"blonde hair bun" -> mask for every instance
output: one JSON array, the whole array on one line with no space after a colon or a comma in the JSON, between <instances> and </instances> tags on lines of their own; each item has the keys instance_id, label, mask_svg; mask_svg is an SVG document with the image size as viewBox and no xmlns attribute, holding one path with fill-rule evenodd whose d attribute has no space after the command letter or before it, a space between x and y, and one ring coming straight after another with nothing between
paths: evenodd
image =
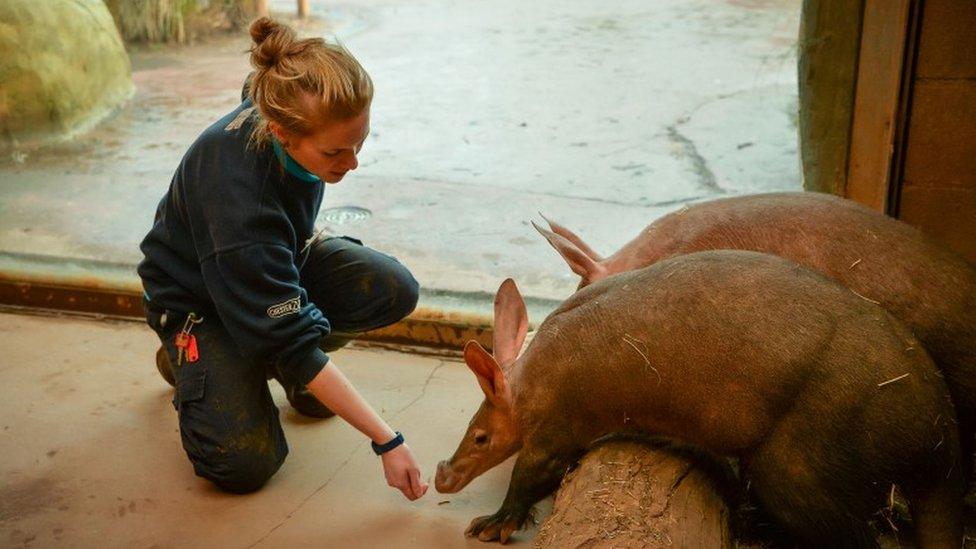
<instances>
[{"instance_id":1,"label":"blonde hair bun","mask_svg":"<svg viewBox=\"0 0 976 549\"><path fill-rule=\"evenodd\" d=\"M255 68L261 70L269 70L276 66L282 57L290 52L297 39L297 33L289 26L281 24L269 17L262 17L255 20L250 26L249 32L254 44L251 49L250 61Z\"/></svg>"}]
</instances>

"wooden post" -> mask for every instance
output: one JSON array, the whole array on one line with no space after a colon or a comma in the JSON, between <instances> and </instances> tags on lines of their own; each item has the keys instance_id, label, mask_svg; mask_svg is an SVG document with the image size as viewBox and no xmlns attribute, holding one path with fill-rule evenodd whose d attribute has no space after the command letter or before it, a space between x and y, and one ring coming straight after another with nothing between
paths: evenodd
<instances>
[{"instance_id":1,"label":"wooden post","mask_svg":"<svg viewBox=\"0 0 976 549\"><path fill-rule=\"evenodd\" d=\"M307 18L310 13L310 0L298 0L298 16L301 18Z\"/></svg>"},{"instance_id":2,"label":"wooden post","mask_svg":"<svg viewBox=\"0 0 976 549\"><path fill-rule=\"evenodd\" d=\"M846 196L846 191L851 131L864 0L803 0L798 49L799 137L804 189Z\"/></svg>"},{"instance_id":3,"label":"wooden post","mask_svg":"<svg viewBox=\"0 0 976 549\"><path fill-rule=\"evenodd\" d=\"M578 468L568 475L557 493L552 514L543 525L534 543L534 548L644 548L648 547L731 548L734 542L729 527L730 512L716 478L716 461L706 456L653 447L641 442L626 440L607 442L590 451L582 460Z\"/></svg>"},{"instance_id":4,"label":"wooden post","mask_svg":"<svg viewBox=\"0 0 976 549\"><path fill-rule=\"evenodd\" d=\"M845 196L880 212L887 213L890 178L897 131L901 128L898 121L899 107L903 100L902 89L906 43L910 20L910 0L865 0L862 36L860 46L850 145L850 155Z\"/></svg>"}]
</instances>

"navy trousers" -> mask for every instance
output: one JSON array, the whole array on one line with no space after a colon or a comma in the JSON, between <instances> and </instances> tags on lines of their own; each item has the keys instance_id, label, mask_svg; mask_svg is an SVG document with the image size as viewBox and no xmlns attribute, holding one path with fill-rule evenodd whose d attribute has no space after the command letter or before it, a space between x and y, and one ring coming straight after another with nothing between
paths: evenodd
<instances>
[{"instance_id":1,"label":"navy trousers","mask_svg":"<svg viewBox=\"0 0 976 549\"><path fill-rule=\"evenodd\" d=\"M216 315L210 314L192 328L199 351L199 360L174 366L176 388L173 403L178 413L182 444L196 474L211 481L224 490L237 493L247 493L258 489L279 469L289 451L267 381L268 362L243 355ZM309 297L329 320L334 332L322 340L321 347L328 351L342 346L358 333L389 325L407 316L416 306L419 288L412 274L393 257L371 249L348 236L324 239L313 245L300 272L302 286L308 291ZM177 365L177 351L174 341L189 312L164 310L147 303L147 322L159 336L173 365Z\"/></svg>"}]
</instances>

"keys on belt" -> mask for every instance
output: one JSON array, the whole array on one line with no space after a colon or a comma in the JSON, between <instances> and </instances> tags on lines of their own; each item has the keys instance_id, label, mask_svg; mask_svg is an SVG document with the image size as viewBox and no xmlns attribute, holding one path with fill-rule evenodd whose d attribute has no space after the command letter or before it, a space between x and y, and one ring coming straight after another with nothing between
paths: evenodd
<instances>
[{"instance_id":1,"label":"keys on belt","mask_svg":"<svg viewBox=\"0 0 976 549\"><path fill-rule=\"evenodd\" d=\"M204 318L191 311L188 315L180 332L176 334L174 342L178 352L177 365L182 365L184 357L187 362L192 363L199 360L199 350L197 344L196 337L190 333L194 326L202 322Z\"/></svg>"}]
</instances>

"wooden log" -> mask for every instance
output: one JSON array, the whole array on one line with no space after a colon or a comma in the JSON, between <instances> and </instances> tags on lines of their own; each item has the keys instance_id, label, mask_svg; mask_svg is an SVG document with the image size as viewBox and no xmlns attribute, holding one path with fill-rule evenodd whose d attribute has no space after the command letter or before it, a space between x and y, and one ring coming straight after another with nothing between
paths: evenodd
<instances>
[{"instance_id":1,"label":"wooden log","mask_svg":"<svg viewBox=\"0 0 976 549\"><path fill-rule=\"evenodd\" d=\"M613 440L600 445L585 455L578 467L566 477L557 493L552 514L543 525L534 543L535 548L624 548L635 547L728 548L733 546L724 476L730 474L725 463L697 453L661 447L634 440Z\"/></svg>"}]
</instances>

